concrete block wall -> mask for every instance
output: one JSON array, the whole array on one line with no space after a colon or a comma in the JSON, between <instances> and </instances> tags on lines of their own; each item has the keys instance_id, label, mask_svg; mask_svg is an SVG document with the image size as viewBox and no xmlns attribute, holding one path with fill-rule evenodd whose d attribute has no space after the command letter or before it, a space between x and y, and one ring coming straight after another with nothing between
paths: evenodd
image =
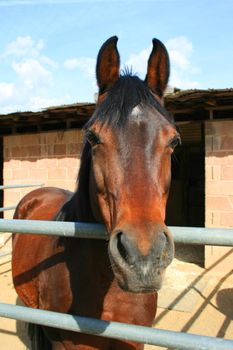
<instances>
[{"instance_id":1,"label":"concrete block wall","mask_svg":"<svg viewBox=\"0 0 233 350\"><path fill-rule=\"evenodd\" d=\"M206 172L205 177L205 189L206 195L205 202L206 214L205 227L218 227L233 228L233 121L222 121L207 121L205 125L205 147L206 151L205 158L205 168ZM227 253L233 250L232 248L214 247L205 247L205 264L207 268L219 261L219 266L223 266L222 263L226 264L224 257L226 254L229 261L229 268L232 268L232 262L233 254Z\"/></svg>"},{"instance_id":2,"label":"concrete block wall","mask_svg":"<svg viewBox=\"0 0 233 350\"><path fill-rule=\"evenodd\" d=\"M51 186L60 187L74 191L76 186L76 181L80 163L80 155L82 147L82 142L83 136L81 130L75 129L74 130L51 132L33 134L21 135L5 136L3 141L4 143L4 161L3 176L5 185L10 184L44 183L47 186ZM4 191L4 206L9 206L16 205L24 195L34 188L24 188L22 189L8 189ZM5 213L5 218L12 218L13 211Z\"/></svg>"}]
</instances>

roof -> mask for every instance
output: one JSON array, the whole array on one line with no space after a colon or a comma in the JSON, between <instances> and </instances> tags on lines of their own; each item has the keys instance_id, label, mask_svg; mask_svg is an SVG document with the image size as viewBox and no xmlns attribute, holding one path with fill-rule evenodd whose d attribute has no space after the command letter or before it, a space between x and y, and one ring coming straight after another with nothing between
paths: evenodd
<instances>
[{"instance_id":1,"label":"roof","mask_svg":"<svg viewBox=\"0 0 233 350\"><path fill-rule=\"evenodd\" d=\"M45 131L52 130L74 128L81 128L92 114L95 108L95 103L76 103L78 104L64 105L60 106L50 107L41 111L35 112L18 112L0 115L0 135L4 135L18 133Z\"/></svg>"},{"instance_id":2,"label":"roof","mask_svg":"<svg viewBox=\"0 0 233 350\"><path fill-rule=\"evenodd\" d=\"M219 109L219 107L227 106L231 105L233 108L233 87L228 89L219 89L197 90L198 89L190 90L179 90L175 93L167 94L166 99L166 105L168 109L173 109L174 113L179 108L185 108L189 107L195 109L199 108L210 109Z\"/></svg>"},{"instance_id":3,"label":"roof","mask_svg":"<svg viewBox=\"0 0 233 350\"><path fill-rule=\"evenodd\" d=\"M0 135L4 135L17 133L34 132L72 128L81 128L92 114L95 108L95 103L75 103L75 104L51 107L38 112L17 112L8 114L0 115ZM224 119L233 118L233 88L229 89L190 90L179 90L172 93L167 93L165 97L165 105L168 111L174 115L176 121L205 120L210 119Z\"/></svg>"}]
</instances>

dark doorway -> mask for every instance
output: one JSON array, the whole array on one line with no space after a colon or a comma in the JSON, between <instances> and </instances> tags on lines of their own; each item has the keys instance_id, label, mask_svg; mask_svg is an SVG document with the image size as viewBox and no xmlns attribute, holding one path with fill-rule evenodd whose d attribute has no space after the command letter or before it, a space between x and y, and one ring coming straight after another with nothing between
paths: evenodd
<instances>
[{"instance_id":1,"label":"dark doorway","mask_svg":"<svg viewBox=\"0 0 233 350\"><path fill-rule=\"evenodd\" d=\"M205 154L204 129L201 122L191 122L179 125L182 142L182 144L175 152L172 162L172 179L169 198L167 208L167 214L166 223L170 226L179 226L204 227L205 221ZM177 254L184 249L186 254L191 247L192 254L195 250L195 256L187 258L190 260L204 260L204 246L195 246L195 248L185 245L184 247L180 246L177 246Z\"/></svg>"}]
</instances>

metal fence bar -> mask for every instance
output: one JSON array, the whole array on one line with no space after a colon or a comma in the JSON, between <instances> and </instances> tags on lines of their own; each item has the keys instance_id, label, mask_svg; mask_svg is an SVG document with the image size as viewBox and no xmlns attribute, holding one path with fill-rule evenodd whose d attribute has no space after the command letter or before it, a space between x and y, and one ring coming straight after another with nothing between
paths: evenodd
<instances>
[{"instance_id":1,"label":"metal fence bar","mask_svg":"<svg viewBox=\"0 0 233 350\"><path fill-rule=\"evenodd\" d=\"M24 307L0 303L0 316L30 322L47 326L107 337L136 341L148 344L174 348L178 348L181 350L204 350L233 349L233 340L229 340L217 338L157 329L153 329L141 326L137 326L112 322L103 321L42 310L37 310ZM0 232L13 232L39 234L101 239L107 239L108 235L104 226L99 224L95 224L72 222L62 222L31 220L12 220L0 219ZM175 242L184 243L200 244L223 245L233 246L233 229L209 228L170 227L174 237Z\"/></svg>"},{"instance_id":2,"label":"metal fence bar","mask_svg":"<svg viewBox=\"0 0 233 350\"><path fill-rule=\"evenodd\" d=\"M32 220L0 219L0 232L7 232L28 233L35 234L54 235L71 237L101 239L107 239L108 235L104 226L100 224L96 224L73 222L63 222ZM204 245L233 246L233 229L215 228L179 227L169 227L176 243L180 243Z\"/></svg>"},{"instance_id":3,"label":"metal fence bar","mask_svg":"<svg viewBox=\"0 0 233 350\"><path fill-rule=\"evenodd\" d=\"M37 220L30 220L8 219L0 219L0 232L10 232L38 234L49 235L62 236L82 238L107 239L108 237L107 233L103 225L99 224L94 224L74 222L45 221Z\"/></svg>"},{"instance_id":4,"label":"metal fence bar","mask_svg":"<svg viewBox=\"0 0 233 350\"><path fill-rule=\"evenodd\" d=\"M19 188L32 187L40 187L44 186L44 183L35 183L31 184L22 184L6 185L2 185L0 186L0 190L9 189Z\"/></svg>"},{"instance_id":5,"label":"metal fence bar","mask_svg":"<svg viewBox=\"0 0 233 350\"><path fill-rule=\"evenodd\" d=\"M11 210L17 209L16 208L16 206L11 206L7 207L2 207L0 208L0 212Z\"/></svg>"},{"instance_id":6,"label":"metal fence bar","mask_svg":"<svg viewBox=\"0 0 233 350\"><path fill-rule=\"evenodd\" d=\"M105 337L135 341L147 344L155 345L172 348L177 348L180 350L233 350L233 341L224 339L185 333L151 328L148 327L125 324L117 322L110 322L89 318L76 316L54 312L0 303L0 316L47 326L84 333L88 334L92 334Z\"/></svg>"}]
</instances>

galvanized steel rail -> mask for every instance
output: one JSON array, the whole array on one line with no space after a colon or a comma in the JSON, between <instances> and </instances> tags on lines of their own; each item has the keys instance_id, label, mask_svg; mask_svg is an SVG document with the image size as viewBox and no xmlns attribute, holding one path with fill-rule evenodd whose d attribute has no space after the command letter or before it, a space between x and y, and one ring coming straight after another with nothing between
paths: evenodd
<instances>
[{"instance_id":1,"label":"galvanized steel rail","mask_svg":"<svg viewBox=\"0 0 233 350\"><path fill-rule=\"evenodd\" d=\"M135 341L146 344L157 345L172 348L177 348L181 350L233 350L233 341L224 339L197 335L151 328L147 327L125 324L117 322L111 322L99 320L91 318L82 317L54 312L0 303L0 316L4 317L57 328L79 332L87 334L92 334L105 337Z\"/></svg>"},{"instance_id":2,"label":"galvanized steel rail","mask_svg":"<svg viewBox=\"0 0 233 350\"><path fill-rule=\"evenodd\" d=\"M82 238L103 239L107 239L108 235L104 226L100 224L95 224L75 222L64 222L31 220L16 220L0 219L0 232L9 232L26 233L37 234L52 235L72 237ZM233 229L215 228L184 227L176 227L174 226L169 228L172 233L175 242L179 243L203 245L233 246Z\"/></svg>"},{"instance_id":3,"label":"galvanized steel rail","mask_svg":"<svg viewBox=\"0 0 233 350\"><path fill-rule=\"evenodd\" d=\"M0 317L10 318L42 325L47 326L106 337L129 340L165 347L174 348L181 350L233 350L233 340L229 340L217 338L184 333L125 324L116 322L110 322L48 311L0 303ZM12 220L0 219L0 232L12 232L51 235L84 238L103 239L107 239L108 237L105 227L99 224L94 224L74 222L60 222L32 220ZM209 228L169 227L176 243L182 243L233 246L233 229Z\"/></svg>"},{"instance_id":4,"label":"galvanized steel rail","mask_svg":"<svg viewBox=\"0 0 233 350\"><path fill-rule=\"evenodd\" d=\"M6 185L2 185L0 186L0 190L11 189L23 188L30 187L40 187L44 186L44 183L35 183L31 184L22 184ZM0 212L9 211L7 210L11 211L9 210L15 210L16 208L16 206L11 206L7 207L0 207Z\"/></svg>"},{"instance_id":5,"label":"galvanized steel rail","mask_svg":"<svg viewBox=\"0 0 233 350\"><path fill-rule=\"evenodd\" d=\"M19 188L32 187L40 187L44 186L44 183L34 183L32 184L20 184L4 185L0 185L0 190L9 189Z\"/></svg>"},{"instance_id":6,"label":"galvanized steel rail","mask_svg":"<svg viewBox=\"0 0 233 350\"><path fill-rule=\"evenodd\" d=\"M16 208L16 206L11 206L7 207L2 207L0 208L0 212L11 210L17 209Z\"/></svg>"}]
</instances>

